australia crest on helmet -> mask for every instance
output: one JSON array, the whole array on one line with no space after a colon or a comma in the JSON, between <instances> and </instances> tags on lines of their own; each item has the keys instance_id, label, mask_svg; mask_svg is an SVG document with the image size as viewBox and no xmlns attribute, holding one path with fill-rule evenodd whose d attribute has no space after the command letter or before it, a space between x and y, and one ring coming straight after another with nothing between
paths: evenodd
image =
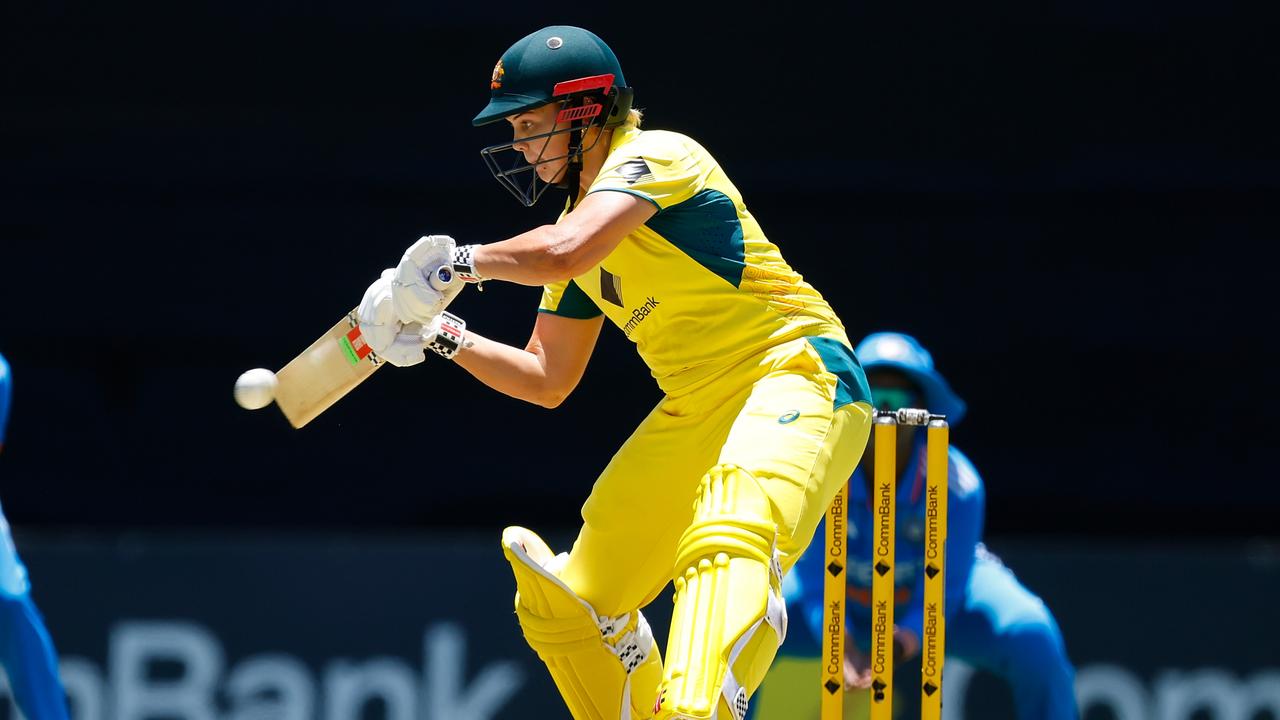
<instances>
[{"instance_id":1,"label":"australia crest on helmet","mask_svg":"<svg viewBox=\"0 0 1280 720\"><path fill-rule=\"evenodd\" d=\"M502 60L500 58L495 65L492 73L490 87L491 90L496 90L502 88L502 80L505 73Z\"/></svg>"}]
</instances>

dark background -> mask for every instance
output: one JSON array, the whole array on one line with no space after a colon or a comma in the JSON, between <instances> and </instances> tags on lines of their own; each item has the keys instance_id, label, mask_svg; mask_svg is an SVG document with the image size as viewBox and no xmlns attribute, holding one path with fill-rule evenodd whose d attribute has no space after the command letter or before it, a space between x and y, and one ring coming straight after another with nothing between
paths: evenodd
<instances>
[{"instance_id":1,"label":"dark background","mask_svg":"<svg viewBox=\"0 0 1280 720\"><path fill-rule=\"evenodd\" d=\"M717 156L785 257L830 299L855 340L876 329L908 330L922 340L972 411L952 432L988 482L988 532L1007 535L1276 536L1280 502L1269 423L1278 349L1270 298L1276 274L1263 252L1276 236L1280 149L1275 94L1280 68L1275 17L1246 16L1244 2L1093 2L953 6L787 4L756 15L712 3L641 12L629 5L368 3L0 3L0 347L16 380L0 490L11 522L53 530L206 527L405 529L448 526L571 526L597 472L660 395L629 343L608 327L579 390L555 413L500 396L443 361L382 372L305 429L294 432L275 409L249 414L232 403L231 384L243 369L282 366L357 302L368 283L422 233L449 233L464 243L496 241L554 218L559 200L522 210L488 175L477 152L502 130L471 128L495 61L508 44L544 24L589 26L617 51L649 126L689 133ZM522 345L533 320L538 289L493 283L481 294L468 291L452 308L488 337Z\"/></svg>"}]
</instances>

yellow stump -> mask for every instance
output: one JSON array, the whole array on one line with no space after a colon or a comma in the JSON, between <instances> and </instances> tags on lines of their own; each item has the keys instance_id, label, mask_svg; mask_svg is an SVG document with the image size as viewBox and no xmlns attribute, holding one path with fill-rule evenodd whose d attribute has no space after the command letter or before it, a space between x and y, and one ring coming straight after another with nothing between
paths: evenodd
<instances>
[{"instance_id":1,"label":"yellow stump","mask_svg":"<svg viewBox=\"0 0 1280 720\"><path fill-rule=\"evenodd\" d=\"M895 560L897 419L891 414L877 415L874 428L875 458L872 499L875 537L873 541L872 562L872 629L870 655L872 682L870 693L870 720L892 720L893 639L894 619L894 564Z\"/></svg>"},{"instance_id":2,"label":"yellow stump","mask_svg":"<svg viewBox=\"0 0 1280 720\"><path fill-rule=\"evenodd\" d=\"M843 720L843 665L845 630L845 606L847 571L847 500L848 480L841 487L829 508L826 516L824 601L825 619L822 642L821 707L821 720Z\"/></svg>"},{"instance_id":3,"label":"yellow stump","mask_svg":"<svg viewBox=\"0 0 1280 720\"><path fill-rule=\"evenodd\" d=\"M929 422L927 434L926 505L924 547L924 608L921 656L922 694L921 698L922 720L941 720L942 677L945 651L945 568L947 529L948 468L949 427L944 419L937 417Z\"/></svg>"}]
</instances>

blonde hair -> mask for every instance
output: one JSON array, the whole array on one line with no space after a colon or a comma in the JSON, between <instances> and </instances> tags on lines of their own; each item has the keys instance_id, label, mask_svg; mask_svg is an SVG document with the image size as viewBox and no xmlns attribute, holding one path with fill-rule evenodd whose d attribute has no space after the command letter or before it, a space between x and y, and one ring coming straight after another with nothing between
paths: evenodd
<instances>
[{"instance_id":1,"label":"blonde hair","mask_svg":"<svg viewBox=\"0 0 1280 720\"><path fill-rule=\"evenodd\" d=\"M643 111L636 108L631 108L626 118L622 123L624 127L639 128L643 118Z\"/></svg>"}]
</instances>

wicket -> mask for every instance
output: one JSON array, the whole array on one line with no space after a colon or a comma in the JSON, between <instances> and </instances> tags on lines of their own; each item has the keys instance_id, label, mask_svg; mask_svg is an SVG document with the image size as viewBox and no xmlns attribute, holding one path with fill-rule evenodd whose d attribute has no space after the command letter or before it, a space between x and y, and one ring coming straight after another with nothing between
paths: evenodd
<instances>
[{"instance_id":1,"label":"wicket","mask_svg":"<svg viewBox=\"0 0 1280 720\"><path fill-rule=\"evenodd\" d=\"M949 427L945 417L920 409L905 408L894 411L875 411L873 440L875 449L872 501L874 528L871 605L872 609L870 720L890 720L892 713L895 545L896 541L897 433L898 425L927 426L925 502L923 629L921 641L921 720L940 720L942 675L945 652L945 624L944 599L947 516ZM847 556L847 482L838 492L827 513L825 548L827 561L824 588L824 606L827 610L822 643L821 720L843 720L843 674Z\"/></svg>"}]
</instances>

